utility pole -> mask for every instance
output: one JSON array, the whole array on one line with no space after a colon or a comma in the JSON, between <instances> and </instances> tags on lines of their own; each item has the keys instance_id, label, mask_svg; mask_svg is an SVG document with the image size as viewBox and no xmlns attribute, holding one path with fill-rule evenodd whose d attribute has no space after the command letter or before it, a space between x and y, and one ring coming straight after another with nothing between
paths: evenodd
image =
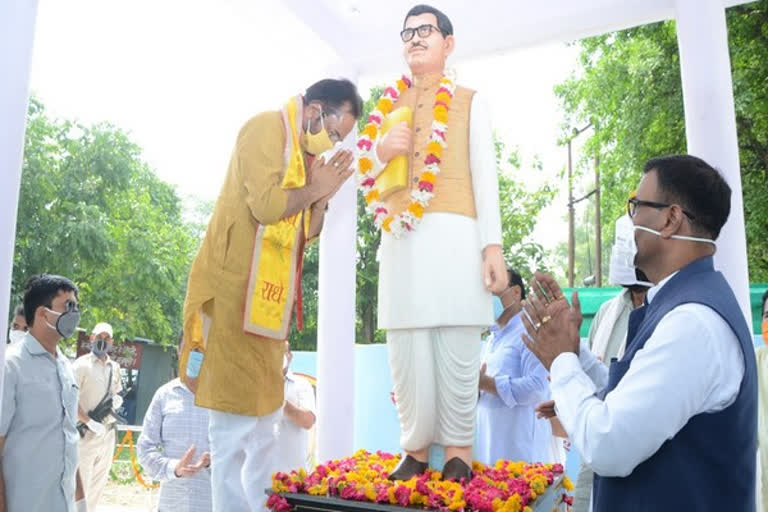
<instances>
[{"instance_id":1,"label":"utility pole","mask_svg":"<svg viewBox=\"0 0 768 512\"><path fill-rule=\"evenodd\" d=\"M592 126L591 122L579 130L574 128L571 135L567 140L568 158L568 204L569 226L568 249L568 287L574 287L575 248L575 203L588 197L588 195L575 202L573 195L573 172L572 149L572 141L578 136Z\"/></svg>"},{"instance_id":2,"label":"utility pole","mask_svg":"<svg viewBox=\"0 0 768 512\"><path fill-rule=\"evenodd\" d=\"M601 224L601 189L600 180L599 155L594 156L595 182L595 216L596 260L596 287L602 287L602 247Z\"/></svg>"},{"instance_id":3,"label":"utility pole","mask_svg":"<svg viewBox=\"0 0 768 512\"><path fill-rule=\"evenodd\" d=\"M568 285L571 289L574 285L575 244L575 229L574 225L575 209L573 194L573 189L572 176L573 172L572 165L572 138L567 141L568 147L568 216L569 221L568 230Z\"/></svg>"}]
</instances>

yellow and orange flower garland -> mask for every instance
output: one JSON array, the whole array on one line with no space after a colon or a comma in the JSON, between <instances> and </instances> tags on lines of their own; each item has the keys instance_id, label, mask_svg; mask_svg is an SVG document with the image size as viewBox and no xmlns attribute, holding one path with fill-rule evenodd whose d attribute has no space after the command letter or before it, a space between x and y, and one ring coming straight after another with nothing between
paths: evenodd
<instances>
[{"instance_id":1,"label":"yellow and orange flower garland","mask_svg":"<svg viewBox=\"0 0 768 512\"><path fill-rule=\"evenodd\" d=\"M430 510L465 512L532 512L530 505L552 485L556 477L563 473L563 465L501 461L492 466L486 466L478 462L473 463L474 477L469 481L443 481L439 472L430 470L407 481L389 481L388 476L399 463L399 456L381 452L371 453L361 450L351 457L332 461L319 466L309 474L303 469L289 473L276 473L272 479L272 493L266 505L272 512L290 512L291 506L280 493L302 493L318 496L331 496L349 500L420 508ZM573 485L566 475L562 484L564 491L573 491ZM572 497L564 494L563 499L567 504L572 505Z\"/></svg>"},{"instance_id":2,"label":"yellow and orange flower garland","mask_svg":"<svg viewBox=\"0 0 768 512\"><path fill-rule=\"evenodd\" d=\"M454 82L448 77L441 78L435 97L433 112L432 130L425 151L424 167L419 176L417 189L411 191L411 201L404 211L396 215L391 214L380 197L376 185L376 178L373 173L374 162L372 152L380 131L383 118L392 111L394 105L401 93L410 87L412 82L408 77L404 76L392 86L386 88L361 133L357 143L358 180L367 205L367 211L373 215L374 223L378 228L390 233L396 238L400 238L404 234L414 230L421 220L424 212L435 193L435 182L440 170L440 165L443 151L446 146L448 115L455 88Z\"/></svg>"}]
</instances>

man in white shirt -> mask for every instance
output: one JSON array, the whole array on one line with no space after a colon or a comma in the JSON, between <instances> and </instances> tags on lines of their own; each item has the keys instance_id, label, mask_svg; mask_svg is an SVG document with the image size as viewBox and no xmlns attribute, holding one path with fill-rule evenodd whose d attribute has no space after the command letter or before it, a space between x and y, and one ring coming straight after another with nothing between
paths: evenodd
<instances>
[{"instance_id":1,"label":"man in white shirt","mask_svg":"<svg viewBox=\"0 0 768 512\"><path fill-rule=\"evenodd\" d=\"M115 418L110 414L99 418L99 410L116 411L122 404L122 397L118 394L122 389L119 365L109 357L108 352L113 343L113 330L110 324L102 322L95 326L90 337L91 345L91 352L80 357L72 365L80 391L78 407L78 418L87 428L81 427L83 435L79 445L80 469L89 509L95 510L109 476L115 445Z\"/></svg>"},{"instance_id":2,"label":"man in white shirt","mask_svg":"<svg viewBox=\"0 0 768 512\"><path fill-rule=\"evenodd\" d=\"M521 319L522 303L526 296L525 286L519 273L510 268L508 272L509 288L498 295L504 308L497 321L490 329L491 333L486 342L486 346L479 382L480 396L477 409L477 426L478 434L477 459L484 464L493 465L499 460L538 462L549 462L552 437L550 422L537 420L534 406L549 396L548 372L522 341L521 334L525 332Z\"/></svg>"},{"instance_id":3,"label":"man in white shirt","mask_svg":"<svg viewBox=\"0 0 768 512\"><path fill-rule=\"evenodd\" d=\"M315 424L316 420L314 391L310 383L305 379L292 373L290 367L292 356L289 342L285 341L285 347L286 351L284 359L285 391L285 404L283 408L283 418L279 425L278 449L277 470L286 472L303 468L309 470L310 466L311 455L309 451L309 432Z\"/></svg>"},{"instance_id":4,"label":"man in white shirt","mask_svg":"<svg viewBox=\"0 0 768 512\"><path fill-rule=\"evenodd\" d=\"M647 294L648 305L631 312L625 355L607 369L584 347L580 347L577 327L581 315L576 292L570 308L555 280L538 272L533 283L537 295L525 307L526 344L551 372L551 388L558 416L583 460L595 470L594 505L595 512L679 510L716 511L722 510L755 511L755 458L757 427L757 377L751 337L747 324L729 285L713 267L715 241L730 212L730 189L719 173L702 160L688 155L651 159L647 164L636 195L628 201L628 214L633 219L637 249L634 262L655 285Z\"/></svg>"},{"instance_id":5,"label":"man in white shirt","mask_svg":"<svg viewBox=\"0 0 768 512\"><path fill-rule=\"evenodd\" d=\"M29 331L24 340L9 347L6 357L0 424L0 511L19 512L87 512L78 466L77 442L79 437L76 429L78 388L69 362L58 347L58 343L75 332L80 318L77 295L77 288L73 282L61 276L44 274L29 278L23 300Z\"/></svg>"}]
</instances>

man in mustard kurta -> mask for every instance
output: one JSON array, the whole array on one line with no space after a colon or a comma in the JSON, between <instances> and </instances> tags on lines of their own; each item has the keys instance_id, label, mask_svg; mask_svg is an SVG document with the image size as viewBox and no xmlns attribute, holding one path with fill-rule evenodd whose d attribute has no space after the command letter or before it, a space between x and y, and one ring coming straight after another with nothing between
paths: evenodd
<instances>
[{"instance_id":1,"label":"man in mustard kurta","mask_svg":"<svg viewBox=\"0 0 768 512\"><path fill-rule=\"evenodd\" d=\"M283 366L284 344L294 312L301 326L301 269L305 244L319 234L330 199L353 171L351 151L341 150L330 156L320 156L349 134L362 110L362 101L351 81L326 79L309 87L303 96L292 97L281 110L261 113L247 122L238 135L225 180L205 237L190 273L184 311L184 348L180 362L180 376L196 394L196 405L210 409L210 435L213 509L217 511L262 511L276 448L274 433L283 404Z\"/></svg>"}]
</instances>

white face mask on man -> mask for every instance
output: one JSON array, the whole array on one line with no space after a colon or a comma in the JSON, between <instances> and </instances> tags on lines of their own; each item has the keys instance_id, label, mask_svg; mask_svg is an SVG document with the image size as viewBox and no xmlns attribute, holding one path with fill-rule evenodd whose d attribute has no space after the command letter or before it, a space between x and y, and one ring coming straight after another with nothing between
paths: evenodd
<instances>
[{"instance_id":1,"label":"white face mask on man","mask_svg":"<svg viewBox=\"0 0 768 512\"><path fill-rule=\"evenodd\" d=\"M627 215L615 222L628 222L632 227L632 236L626 237L629 239L624 242L626 245L625 251L630 251L631 253L631 259L629 259L630 264L634 267L635 259L637 255L637 245L634 235L636 231L644 231L653 235L661 236L661 232L645 226L639 226L631 221L633 220ZM712 244L716 249L717 245L714 240L710 240L709 238L701 238L693 236L675 235L668 237L675 240L684 240L690 242L697 242L705 244ZM625 252L624 257L626 258L630 256L630 255ZM616 237L618 241L618 225Z\"/></svg>"},{"instance_id":2,"label":"white face mask on man","mask_svg":"<svg viewBox=\"0 0 768 512\"><path fill-rule=\"evenodd\" d=\"M19 330L11 330L9 333L9 341L11 344L15 344L21 342L25 337L27 333L25 331Z\"/></svg>"}]
</instances>

